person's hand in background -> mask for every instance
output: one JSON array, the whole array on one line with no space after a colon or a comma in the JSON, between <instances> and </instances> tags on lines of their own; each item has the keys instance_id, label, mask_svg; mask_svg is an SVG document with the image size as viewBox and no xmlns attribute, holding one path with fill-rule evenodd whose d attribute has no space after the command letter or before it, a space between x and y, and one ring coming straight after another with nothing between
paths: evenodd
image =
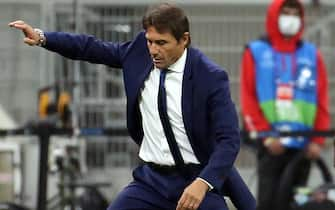
<instances>
[{"instance_id":1,"label":"person's hand in background","mask_svg":"<svg viewBox=\"0 0 335 210\"><path fill-rule=\"evenodd\" d=\"M320 145L316 143L312 142L308 144L306 148L306 154L307 158L311 159L315 159L319 158L319 157L321 153L322 148L321 145Z\"/></svg>"},{"instance_id":2,"label":"person's hand in background","mask_svg":"<svg viewBox=\"0 0 335 210\"><path fill-rule=\"evenodd\" d=\"M285 152L285 148L279 140L279 139L271 137L269 137L265 139L263 143L264 143L264 145L270 153L270 154L275 155L280 155L284 153Z\"/></svg>"}]
</instances>

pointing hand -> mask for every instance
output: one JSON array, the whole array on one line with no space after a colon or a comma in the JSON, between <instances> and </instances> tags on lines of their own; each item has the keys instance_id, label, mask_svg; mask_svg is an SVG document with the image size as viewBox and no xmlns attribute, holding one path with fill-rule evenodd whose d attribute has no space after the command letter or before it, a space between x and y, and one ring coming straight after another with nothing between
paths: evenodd
<instances>
[{"instance_id":1,"label":"pointing hand","mask_svg":"<svg viewBox=\"0 0 335 210\"><path fill-rule=\"evenodd\" d=\"M39 44L40 37L38 33L28 24L21 20L16 20L18 21L14 21L8 24L8 26L21 30L24 33L25 37L23 40L24 42L25 43L31 46L33 46Z\"/></svg>"}]
</instances>

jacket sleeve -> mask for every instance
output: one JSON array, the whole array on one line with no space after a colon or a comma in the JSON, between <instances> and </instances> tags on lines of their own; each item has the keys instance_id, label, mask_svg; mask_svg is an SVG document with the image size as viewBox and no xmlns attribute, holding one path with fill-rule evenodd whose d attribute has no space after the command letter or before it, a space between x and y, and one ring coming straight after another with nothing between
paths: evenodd
<instances>
[{"instance_id":1,"label":"jacket sleeve","mask_svg":"<svg viewBox=\"0 0 335 210\"><path fill-rule=\"evenodd\" d=\"M236 208L236 209L241 210L255 210L256 208L256 201L253 195L250 191L247 185L243 180L236 168L233 168L230 175L229 176L225 182L224 187L224 196L228 196Z\"/></svg>"},{"instance_id":2,"label":"jacket sleeve","mask_svg":"<svg viewBox=\"0 0 335 210\"><path fill-rule=\"evenodd\" d=\"M46 41L46 45L43 47L49 50L55 52L65 57L76 60L80 60L87 61L92 63L103 64L113 67L120 68L122 67L122 59L125 53L129 43L119 43L105 42L95 38L96 37L82 34L75 34L60 32L45 32Z\"/></svg>"},{"instance_id":3,"label":"jacket sleeve","mask_svg":"<svg viewBox=\"0 0 335 210\"><path fill-rule=\"evenodd\" d=\"M330 125L330 119L329 104L328 85L328 81L326 69L320 50L317 53L317 108L316 117L314 125L314 129L317 130L325 130L329 129ZM324 138L320 137L316 137L318 138L313 138L312 141L319 144L323 144L324 142Z\"/></svg>"},{"instance_id":4,"label":"jacket sleeve","mask_svg":"<svg viewBox=\"0 0 335 210\"><path fill-rule=\"evenodd\" d=\"M235 107L230 95L228 76L225 72L221 71L215 75L214 81L210 81L213 88L211 88L208 101L209 121L208 121L211 125L212 130L211 131L215 141L215 145L208 161L206 165L199 176L211 184L215 189L220 191L226 178L229 176L240 147L240 132L238 123L238 119Z\"/></svg>"},{"instance_id":5,"label":"jacket sleeve","mask_svg":"<svg viewBox=\"0 0 335 210\"><path fill-rule=\"evenodd\" d=\"M253 57L250 50L247 48L243 54L241 68L240 86L241 106L241 110L242 114L243 122L245 129L249 131L251 130L262 131L271 129L271 125L267 121L261 110L258 100L256 92L255 73L255 66Z\"/></svg>"}]
</instances>

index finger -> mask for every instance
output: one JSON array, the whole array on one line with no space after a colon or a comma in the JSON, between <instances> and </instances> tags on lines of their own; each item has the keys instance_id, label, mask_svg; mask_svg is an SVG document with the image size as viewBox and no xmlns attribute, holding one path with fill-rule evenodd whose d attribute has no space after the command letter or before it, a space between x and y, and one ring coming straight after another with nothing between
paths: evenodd
<instances>
[{"instance_id":1,"label":"index finger","mask_svg":"<svg viewBox=\"0 0 335 210\"><path fill-rule=\"evenodd\" d=\"M25 23L25 22L21 20L17 20L17 21L10 22L8 25L8 26L13 27L20 25L24 25Z\"/></svg>"},{"instance_id":2,"label":"index finger","mask_svg":"<svg viewBox=\"0 0 335 210\"><path fill-rule=\"evenodd\" d=\"M14 24L9 26L16 29L22 30L25 34L26 36L26 32L24 31L28 30L28 25L26 24Z\"/></svg>"}]
</instances>

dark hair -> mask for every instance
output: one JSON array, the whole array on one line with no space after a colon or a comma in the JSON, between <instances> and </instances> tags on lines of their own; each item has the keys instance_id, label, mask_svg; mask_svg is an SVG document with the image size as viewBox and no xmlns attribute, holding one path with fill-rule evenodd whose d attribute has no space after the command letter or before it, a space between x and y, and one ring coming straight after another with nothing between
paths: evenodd
<instances>
[{"instance_id":1,"label":"dark hair","mask_svg":"<svg viewBox=\"0 0 335 210\"><path fill-rule=\"evenodd\" d=\"M302 13L301 3L297 0L287 0L282 4L282 8L285 7L294 8L299 10L300 14Z\"/></svg>"},{"instance_id":2,"label":"dark hair","mask_svg":"<svg viewBox=\"0 0 335 210\"><path fill-rule=\"evenodd\" d=\"M149 8L145 15L143 16L142 23L143 29L146 30L150 27L153 26L157 31L161 33L166 32L170 32L175 38L178 42L182 38L185 32L189 32L189 22L187 17L182 9L174 5L167 3L163 3ZM188 42L187 47L190 43L190 37Z\"/></svg>"}]
</instances>

